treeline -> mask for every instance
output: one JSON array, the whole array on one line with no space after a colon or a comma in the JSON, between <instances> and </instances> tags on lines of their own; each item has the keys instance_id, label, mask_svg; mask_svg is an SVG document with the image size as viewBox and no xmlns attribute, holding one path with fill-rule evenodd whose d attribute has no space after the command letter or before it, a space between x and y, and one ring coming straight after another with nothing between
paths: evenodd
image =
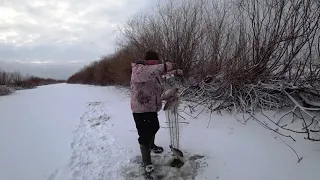
<instances>
[{"instance_id":1,"label":"treeline","mask_svg":"<svg viewBox=\"0 0 320 180\"><path fill-rule=\"evenodd\" d=\"M123 48L117 52L112 55L103 57L98 61L96 61L84 67L76 73L71 76L67 81L69 83L90 84L97 85L127 85L130 83L131 67L131 61L134 57L131 51L128 49Z\"/></svg>"},{"instance_id":2,"label":"treeline","mask_svg":"<svg viewBox=\"0 0 320 180\"><path fill-rule=\"evenodd\" d=\"M171 61L177 64L179 68L183 69L186 77L193 77L198 81L209 75L214 76L218 75L223 76L224 81L235 86L278 78L286 78L288 82L296 83L302 79L315 81L319 79L320 69L319 57L320 51L319 23L320 15L319 2L312 0L233 0L223 1L201 0L188 0L184 1L170 0L157 5L154 12L148 13L141 13L129 20L124 28L120 30L122 36L119 40L119 51L112 55L104 57L82 69L69 78L68 83L98 84L103 85L129 83L130 62L138 58L142 58L146 50L152 49L158 52L164 61Z\"/></svg>"},{"instance_id":3,"label":"treeline","mask_svg":"<svg viewBox=\"0 0 320 180\"><path fill-rule=\"evenodd\" d=\"M47 85L50 84L60 83L67 82L64 80L58 80L50 78L44 78L33 76L25 76L23 75L19 72L18 71L14 72L8 72L1 70L0 71L0 85L5 86L11 87L15 89L23 89L34 88L37 86Z\"/></svg>"}]
</instances>

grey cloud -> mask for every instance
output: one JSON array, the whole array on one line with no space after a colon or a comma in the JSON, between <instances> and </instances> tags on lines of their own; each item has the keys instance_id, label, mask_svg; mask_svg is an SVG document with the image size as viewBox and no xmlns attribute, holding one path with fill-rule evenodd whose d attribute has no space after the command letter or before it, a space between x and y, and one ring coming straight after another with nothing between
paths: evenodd
<instances>
[{"instance_id":1,"label":"grey cloud","mask_svg":"<svg viewBox=\"0 0 320 180\"><path fill-rule=\"evenodd\" d=\"M132 15L140 11L146 10L151 5L158 0L55 0L0 0L0 69L5 69L9 71L18 70L23 72L46 77L62 78L66 78L86 64L106 54L110 53L114 50L116 41L115 41L117 34L115 30L116 26L120 26ZM39 64L25 63L33 61L49 61L55 63L47 64ZM79 61L84 63L67 63L71 61Z\"/></svg>"},{"instance_id":2,"label":"grey cloud","mask_svg":"<svg viewBox=\"0 0 320 180\"><path fill-rule=\"evenodd\" d=\"M31 47L15 47L11 45L0 45L0 53L1 55L0 60L5 61L31 61L35 60L46 61L53 61L59 63L68 61L83 60L96 60L102 55L98 55L104 52L98 50L95 46L91 44L91 46L87 44L80 44L60 47L57 45L48 44L46 45L42 45Z\"/></svg>"},{"instance_id":3,"label":"grey cloud","mask_svg":"<svg viewBox=\"0 0 320 180\"><path fill-rule=\"evenodd\" d=\"M105 0L101 1L95 0L48 0L44 1L36 0L6 0L2 8L12 9L15 13L9 19L13 23L1 23L1 16L0 19L0 33L5 34L12 31L18 35L6 36L4 41L0 39L0 43L13 47L10 51L2 51L2 58L11 58L13 57L26 59L39 58L37 59L52 57L51 60L59 61L60 58L73 60L78 58L78 54L83 54L80 56L93 59L99 56L112 52L115 45L115 26L120 25L125 22L126 19L146 5L148 0L135 0L134 2L129 0Z\"/></svg>"}]
</instances>

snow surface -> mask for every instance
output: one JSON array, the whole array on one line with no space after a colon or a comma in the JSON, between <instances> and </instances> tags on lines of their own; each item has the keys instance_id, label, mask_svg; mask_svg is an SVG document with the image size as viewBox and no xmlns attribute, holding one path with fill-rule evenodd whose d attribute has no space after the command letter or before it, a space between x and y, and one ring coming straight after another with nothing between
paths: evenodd
<instances>
[{"instance_id":1,"label":"snow surface","mask_svg":"<svg viewBox=\"0 0 320 180\"><path fill-rule=\"evenodd\" d=\"M0 97L0 112L1 116L0 125L0 179L7 180L101 180L141 179L141 168L139 164L141 160L136 131L130 108L129 91L112 87L97 87L82 85L57 84L30 90L18 91L9 96ZM298 164L296 155L285 143L280 140L278 135L263 128L253 120L244 125L228 114L202 114L195 119L182 112L181 134L180 147L186 157L186 164L180 169L172 168L168 166L172 158L169 148L169 133L166 127L164 112L160 111L159 116L161 128L156 137L156 144L165 147L165 152L161 155L152 154L152 158L158 170L158 174L166 176L162 179L204 180L208 179L233 180L298 180L302 179L311 180L319 180L320 154L320 144L307 141L296 135L297 142L281 137L287 143L294 148L303 159Z\"/></svg>"},{"instance_id":2,"label":"snow surface","mask_svg":"<svg viewBox=\"0 0 320 180\"><path fill-rule=\"evenodd\" d=\"M79 123L79 117L86 109L86 102L106 100L106 89L89 86L85 86L61 84L54 85L42 86L35 89L23 90L16 91L12 94L8 96L0 96L0 180L43 180L48 178L56 168L62 166L68 162L68 158L73 154L70 145L73 139L73 132Z\"/></svg>"}]
</instances>

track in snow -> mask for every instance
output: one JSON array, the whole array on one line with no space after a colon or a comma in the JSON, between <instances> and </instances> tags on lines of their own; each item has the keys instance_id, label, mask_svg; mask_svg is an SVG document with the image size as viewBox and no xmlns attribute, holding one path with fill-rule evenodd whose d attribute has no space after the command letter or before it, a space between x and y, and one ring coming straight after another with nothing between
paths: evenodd
<instances>
[{"instance_id":1,"label":"track in snow","mask_svg":"<svg viewBox=\"0 0 320 180\"><path fill-rule=\"evenodd\" d=\"M115 120L108 116L108 105L104 102L92 102L87 104L87 110L80 118L80 124L74 132L74 142L71 144L73 152L68 165L65 169L59 171L55 171L47 180L125 180L142 180L141 156L133 153L133 151L129 149L123 149L117 145L117 138L112 132L117 130L113 128L113 123L117 123ZM196 155L191 155L184 151L187 160L184 166L179 169L170 167L170 163L173 157L170 153L164 153L161 155L152 155L152 160L157 169L157 173L163 175L163 180L174 179L193 180L202 167L206 165L204 156ZM124 134L125 136L129 134Z\"/></svg>"}]
</instances>

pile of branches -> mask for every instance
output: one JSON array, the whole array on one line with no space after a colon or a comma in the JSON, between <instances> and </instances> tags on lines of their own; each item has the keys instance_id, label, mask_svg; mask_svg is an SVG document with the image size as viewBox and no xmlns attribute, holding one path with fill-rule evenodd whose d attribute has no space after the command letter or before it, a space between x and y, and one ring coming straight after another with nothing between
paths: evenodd
<instances>
[{"instance_id":1,"label":"pile of branches","mask_svg":"<svg viewBox=\"0 0 320 180\"><path fill-rule=\"evenodd\" d=\"M288 137L294 140L292 136L283 134L278 130L280 129L296 133L306 134L305 140L320 141L320 125L319 127L320 118L319 114L320 110L320 81L313 82L303 81L294 85L294 84L288 82L288 79L272 79L265 81L259 81L255 84L247 83L249 84L234 85L227 82L224 76L218 75L216 76L208 76L196 84L186 87L181 93L182 97L189 102L193 102L188 105L191 110L191 112L198 107L203 107L211 112L226 110L234 114L242 113L245 114L249 114L249 118L245 118L243 122L247 122L250 119L255 119L264 127L277 133L283 136ZM282 124L284 117L288 117L290 114L292 118L291 123L294 123L297 118L302 120L302 129L300 130L288 128L286 123ZM278 111L282 109L287 109L291 109L276 121L262 113L266 110ZM256 118L255 113L259 112L272 122L274 128Z\"/></svg>"}]
</instances>

